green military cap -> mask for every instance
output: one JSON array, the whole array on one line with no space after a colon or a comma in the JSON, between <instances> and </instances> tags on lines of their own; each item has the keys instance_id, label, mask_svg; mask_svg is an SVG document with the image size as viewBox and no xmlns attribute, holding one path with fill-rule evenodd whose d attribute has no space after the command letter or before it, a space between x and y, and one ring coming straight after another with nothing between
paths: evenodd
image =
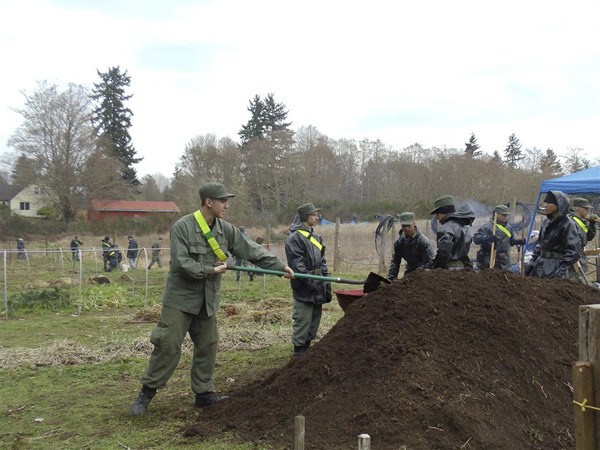
<instances>
[{"instance_id":1,"label":"green military cap","mask_svg":"<svg viewBox=\"0 0 600 450\"><path fill-rule=\"evenodd\" d=\"M440 208L449 207L453 207L455 206L455 202L452 196L443 196L435 200L434 205L434 209L429 213L431 214L435 214Z\"/></svg>"},{"instance_id":2,"label":"green military cap","mask_svg":"<svg viewBox=\"0 0 600 450\"><path fill-rule=\"evenodd\" d=\"M321 211L321 209L314 207L316 206L312 203L306 203L297 208L297 212L299 216L301 221L305 221L307 220L309 215L315 212Z\"/></svg>"},{"instance_id":3,"label":"green military cap","mask_svg":"<svg viewBox=\"0 0 600 450\"><path fill-rule=\"evenodd\" d=\"M226 189L223 184L215 182L210 182L203 185L199 188L199 194L202 202L203 201L208 198L217 199L221 199L235 197L235 194L229 193Z\"/></svg>"},{"instance_id":4,"label":"green military cap","mask_svg":"<svg viewBox=\"0 0 600 450\"><path fill-rule=\"evenodd\" d=\"M588 209L592 208L591 207L591 205L587 199L583 198L573 198L572 201L572 205L575 207L580 207Z\"/></svg>"},{"instance_id":5,"label":"green military cap","mask_svg":"<svg viewBox=\"0 0 600 450\"><path fill-rule=\"evenodd\" d=\"M503 204L499 205L497 205L494 210L495 213L499 214L508 215L510 214L510 210L509 207Z\"/></svg>"},{"instance_id":6,"label":"green military cap","mask_svg":"<svg viewBox=\"0 0 600 450\"><path fill-rule=\"evenodd\" d=\"M411 225L415 224L415 214L412 212L403 212L397 216L401 225Z\"/></svg>"}]
</instances>

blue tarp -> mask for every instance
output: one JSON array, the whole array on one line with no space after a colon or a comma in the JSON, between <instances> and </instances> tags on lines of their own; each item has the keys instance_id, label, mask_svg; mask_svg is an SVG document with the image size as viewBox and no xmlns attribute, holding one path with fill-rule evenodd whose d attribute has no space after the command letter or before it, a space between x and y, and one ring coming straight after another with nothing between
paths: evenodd
<instances>
[{"instance_id":1,"label":"blue tarp","mask_svg":"<svg viewBox=\"0 0 600 450\"><path fill-rule=\"evenodd\" d=\"M581 171L560 177L543 181L540 190L540 194L552 190L556 190L561 191L567 194L600 193L600 166L596 166Z\"/></svg>"}]
</instances>

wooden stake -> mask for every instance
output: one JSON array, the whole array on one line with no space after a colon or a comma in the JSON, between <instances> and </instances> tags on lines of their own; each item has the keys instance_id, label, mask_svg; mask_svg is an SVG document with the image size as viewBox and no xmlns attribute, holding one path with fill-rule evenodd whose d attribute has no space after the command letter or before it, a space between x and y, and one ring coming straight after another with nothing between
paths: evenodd
<instances>
[{"instance_id":1,"label":"wooden stake","mask_svg":"<svg viewBox=\"0 0 600 450\"><path fill-rule=\"evenodd\" d=\"M574 403L573 406L575 421L575 450L595 450L595 411L591 409L582 410L582 407ZM574 391L573 396L575 401L581 403L585 400L591 402L594 397L592 365L589 361L579 361L573 364L572 373Z\"/></svg>"},{"instance_id":2,"label":"wooden stake","mask_svg":"<svg viewBox=\"0 0 600 450\"><path fill-rule=\"evenodd\" d=\"M592 371L593 396L588 402L591 406L600 407L600 304L593 305L583 305L579 306L579 339L578 343L579 351L579 361L588 361L591 365ZM595 423L595 429L600 429L600 414L596 413L593 415ZM594 437L595 448L600 448L600 437L597 433ZM576 397L575 401L580 401Z\"/></svg>"},{"instance_id":3,"label":"wooden stake","mask_svg":"<svg viewBox=\"0 0 600 450\"><path fill-rule=\"evenodd\" d=\"M301 415L295 416L295 429L294 450L304 450L305 446L305 417Z\"/></svg>"},{"instance_id":4,"label":"wooden stake","mask_svg":"<svg viewBox=\"0 0 600 450\"><path fill-rule=\"evenodd\" d=\"M525 243L521 246L520 263L520 277L523 278L525 277L524 263L525 253ZM524 242L525 238L525 219L524 215L522 215L521 224L521 238Z\"/></svg>"},{"instance_id":5,"label":"wooden stake","mask_svg":"<svg viewBox=\"0 0 600 450\"><path fill-rule=\"evenodd\" d=\"M334 251L333 270L334 274L338 272L340 263L340 250L339 246L340 230L340 219L338 216L335 223L334 242Z\"/></svg>"},{"instance_id":6,"label":"wooden stake","mask_svg":"<svg viewBox=\"0 0 600 450\"><path fill-rule=\"evenodd\" d=\"M358 437L358 450L369 450L370 448L370 436L367 434L360 434Z\"/></svg>"},{"instance_id":7,"label":"wooden stake","mask_svg":"<svg viewBox=\"0 0 600 450\"><path fill-rule=\"evenodd\" d=\"M496 256L495 243L496 242L492 241L490 255L490 270L493 270L495 265ZM495 236L497 224L497 220L496 213L494 210L493 217L493 224L492 235Z\"/></svg>"}]
</instances>

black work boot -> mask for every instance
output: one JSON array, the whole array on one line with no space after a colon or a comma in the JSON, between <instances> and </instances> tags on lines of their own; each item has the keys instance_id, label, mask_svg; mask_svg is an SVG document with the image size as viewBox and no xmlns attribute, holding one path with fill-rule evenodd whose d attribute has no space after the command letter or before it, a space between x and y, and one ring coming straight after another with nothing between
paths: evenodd
<instances>
[{"instance_id":1,"label":"black work boot","mask_svg":"<svg viewBox=\"0 0 600 450\"><path fill-rule=\"evenodd\" d=\"M305 351L306 350L310 347L311 343L311 341L310 340L306 341L306 342L304 346Z\"/></svg>"},{"instance_id":2,"label":"black work boot","mask_svg":"<svg viewBox=\"0 0 600 450\"><path fill-rule=\"evenodd\" d=\"M215 403L228 398L228 396L220 396L215 392L204 392L206 393L196 394L194 406L200 408L210 406Z\"/></svg>"},{"instance_id":3,"label":"black work boot","mask_svg":"<svg viewBox=\"0 0 600 450\"><path fill-rule=\"evenodd\" d=\"M303 354L306 350L307 349L305 345L307 344L300 346L294 346L294 356L299 356Z\"/></svg>"},{"instance_id":4,"label":"black work boot","mask_svg":"<svg viewBox=\"0 0 600 450\"><path fill-rule=\"evenodd\" d=\"M143 386L138 396L134 402L132 406L131 411L132 416L143 416L147 411L149 405L153 398L156 394L156 389L152 388L148 388L147 386Z\"/></svg>"}]
</instances>

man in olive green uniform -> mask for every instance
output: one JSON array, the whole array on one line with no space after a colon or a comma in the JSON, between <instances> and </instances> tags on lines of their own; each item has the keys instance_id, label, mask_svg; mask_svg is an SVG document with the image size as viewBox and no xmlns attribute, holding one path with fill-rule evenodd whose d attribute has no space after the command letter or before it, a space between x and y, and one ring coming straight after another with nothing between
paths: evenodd
<instances>
[{"instance_id":1,"label":"man in olive green uniform","mask_svg":"<svg viewBox=\"0 0 600 450\"><path fill-rule=\"evenodd\" d=\"M162 237L159 237L158 240L153 243L151 247L152 251L152 258L151 262L148 267L148 270L150 270L152 266L156 263L160 269L161 267L162 269L162 263L160 255L161 253L162 244L163 240Z\"/></svg>"},{"instance_id":2,"label":"man in olive green uniform","mask_svg":"<svg viewBox=\"0 0 600 450\"><path fill-rule=\"evenodd\" d=\"M201 209L180 219L172 226L170 243L171 259L163 301L161 317L149 340L155 345L147 368L141 379L142 388L138 397L132 405L131 413L135 416L144 415L157 390L163 388L177 367L181 353L181 346L187 332L194 344L191 373L192 390L196 394L195 407L209 406L224 398L215 394L213 376L217 351L218 335L216 315L219 309L221 276L227 269L226 261L229 253L236 257L241 257L262 268L287 272L285 278L293 278L294 272L275 256L241 234L238 229L223 219L229 206L229 198L234 197L222 184L212 182L204 185L199 189Z\"/></svg>"}]
</instances>

